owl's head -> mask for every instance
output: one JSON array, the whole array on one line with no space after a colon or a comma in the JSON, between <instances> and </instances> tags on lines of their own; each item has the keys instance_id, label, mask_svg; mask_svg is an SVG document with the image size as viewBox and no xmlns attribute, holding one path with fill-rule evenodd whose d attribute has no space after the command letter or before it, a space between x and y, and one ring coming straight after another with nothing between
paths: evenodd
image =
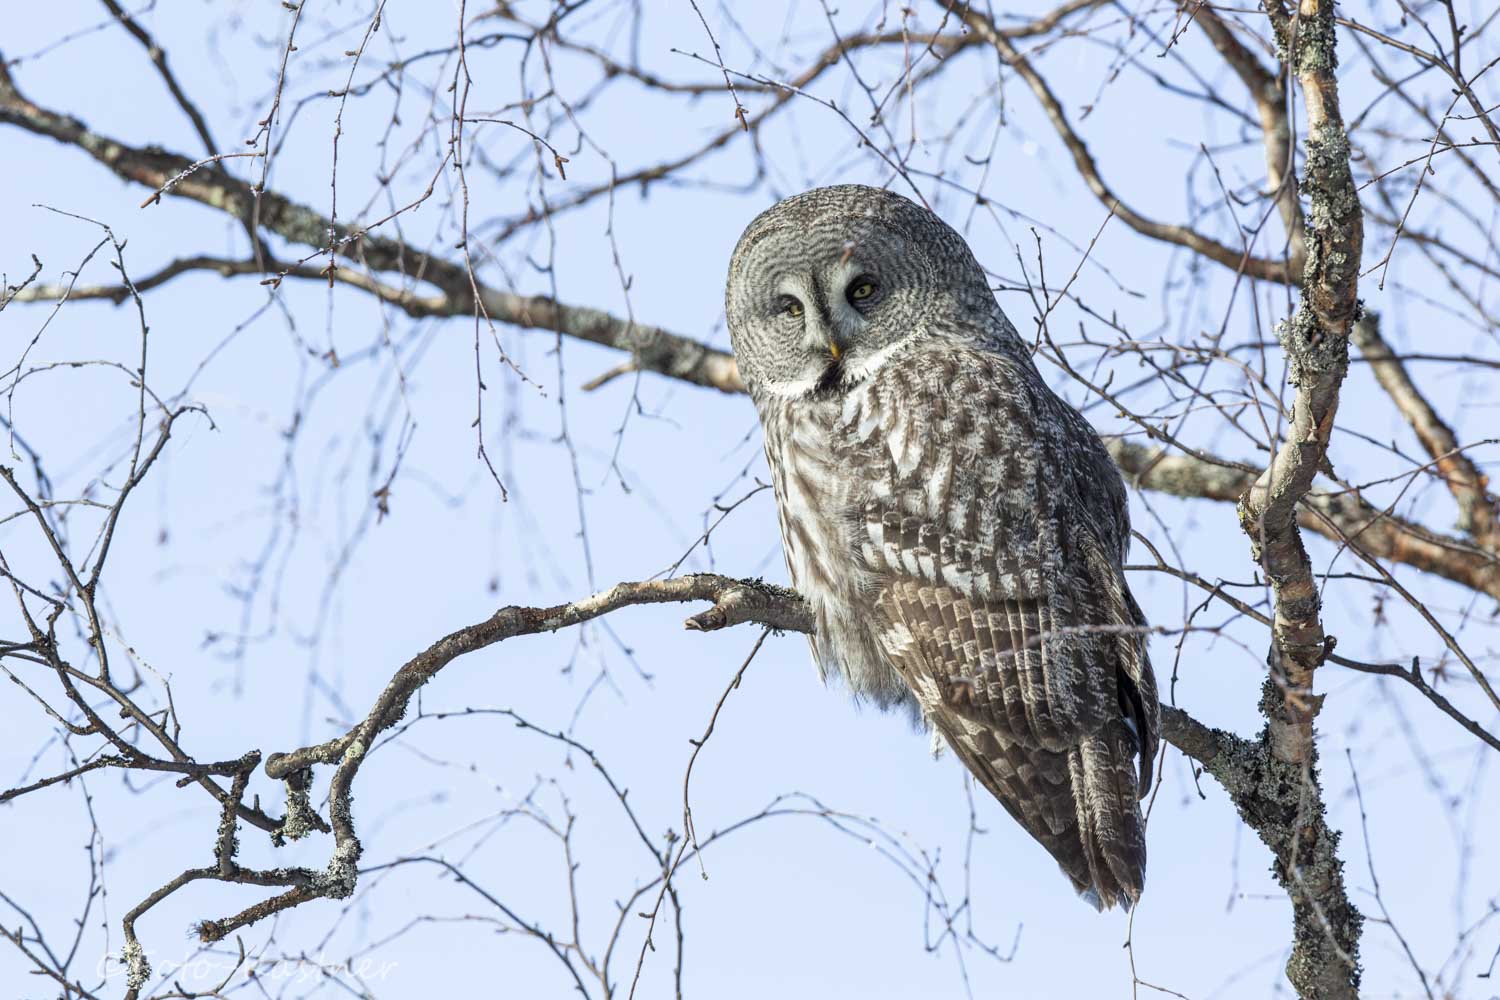
<instances>
[{"instance_id":1,"label":"owl's head","mask_svg":"<svg viewBox=\"0 0 1500 1000\"><path fill-rule=\"evenodd\" d=\"M984 274L962 237L932 212L893 192L859 185L843 185L810 190L782 201L751 221L731 257L726 292L726 310L733 348L742 377L754 393L790 397L837 395L871 374L891 355L913 341L941 331L949 335L980 335L997 309Z\"/></svg>"}]
</instances>

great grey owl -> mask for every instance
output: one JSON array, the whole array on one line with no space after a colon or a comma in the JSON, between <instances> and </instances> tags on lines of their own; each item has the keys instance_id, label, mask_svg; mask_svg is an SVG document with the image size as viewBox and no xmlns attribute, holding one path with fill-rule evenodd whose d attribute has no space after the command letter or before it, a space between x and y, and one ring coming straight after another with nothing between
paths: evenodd
<instances>
[{"instance_id":1,"label":"great grey owl","mask_svg":"<svg viewBox=\"0 0 1500 1000\"><path fill-rule=\"evenodd\" d=\"M963 238L931 212L894 193L855 184L816 189L784 200L753 220L733 250L725 303L735 357L760 416L791 579L815 612L814 657L824 677L842 677L854 694L888 708L907 708L941 736L982 785L1048 850L1079 892L1100 907L1134 904L1142 892L1146 852L1138 800L1147 790L1158 741L1158 704L1142 616L1121 570L1129 543L1127 500L1121 477L1088 422L1047 387Z\"/></svg>"}]
</instances>

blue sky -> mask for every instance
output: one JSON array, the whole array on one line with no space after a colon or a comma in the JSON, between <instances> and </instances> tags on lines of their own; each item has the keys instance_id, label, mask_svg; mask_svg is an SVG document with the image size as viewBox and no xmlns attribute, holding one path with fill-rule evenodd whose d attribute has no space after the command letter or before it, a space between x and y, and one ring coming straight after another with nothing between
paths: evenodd
<instances>
[{"instance_id":1,"label":"blue sky","mask_svg":"<svg viewBox=\"0 0 1500 1000\"><path fill-rule=\"evenodd\" d=\"M548 605L670 567L718 512L766 478L750 401L647 376L578 389L621 359L603 348L502 328L499 340L528 381L507 372L487 331L478 333L487 391L484 437L510 495L505 503L475 454L475 323L413 320L349 289L289 281L270 294L255 280L196 273L147 294L152 387L203 404L213 421L186 417L159 471L130 505L105 582L108 611L147 677L169 676L186 746L201 760L281 750L342 732L409 655L502 604ZM805 814L772 815L727 835L681 871L690 991L716 997L965 995L1022 998L1130 995L1127 917L1081 904L1043 851L979 794L975 839L960 767L904 724L821 687L800 636L770 639L728 701L692 775L692 809L700 841L794 792L878 824L893 840ZM453 663L421 696L423 713L485 711L417 722L372 757L355 788L366 865L439 854L531 921L567 929L567 861L539 819L562 825L571 812L584 943L601 950L622 899L655 873L618 803L584 758L490 710L506 709L591 746L623 788L649 836L682 830L683 770L710 713L757 637L749 627L705 636L682 631L683 608L630 608L587 630L509 641ZM1383 901L1429 970L1494 900L1500 867L1487 826L1497 807L1489 760L1454 725L1403 689L1329 667L1322 753L1331 810L1358 903L1374 908L1349 763L1359 768ZM663 185L617 192L612 227L629 291L616 273L602 200L556 225L557 295L724 345L722 274L741 227L778 195L829 181L884 179L836 115L807 101L765 129L770 179L749 192ZM1269 857L1217 786L1170 749L1151 817L1148 892L1133 921L1138 976L1197 999L1281 992L1290 907L1269 874ZM120 945L119 916L184 866L208 863L218 811L200 791L102 774L0 806L0 887L58 940L69 940L88 885L89 808L99 817L108 894L95 902L76 963L83 980ZM498 931L485 899L422 863L366 875L353 901L314 903L242 934L247 948L341 960L378 942L372 995L566 996L569 982L541 943ZM9 128L0 132L0 268L14 281L39 256L49 282L76 268L101 233L50 208L108 223L138 278L180 254L244 254L244 234L215 211L170 199L156 206L76 151ZM2 45L24 94L123 140L197 154L198 143L137 46L112 27L39 51L104 17L100 7L64 4L11 12ZM1023 214L1040 220L1049 276L1067 276L1107 214L1079 181L1032 99L1011 80L986 190L1002 207L980 212L936 183L923 188L1005 283L1036 248ZM1071 107L1098 102L1084 127L1114 186L1156 218L1184 216L1182 173L1193 148L1235 138L1194 104L1167 99L1132 71L1104 90L1107 51L1077 44L1045 64ZM144 16L226 147L250 137L264 112L288 18L279 5L163 4ZM60 495L76 494L128 444L134 391L115 370L63 368L22 381L11 399L16 429L45 454ZM366 3L314 11L289 84L271 186L327 211L335 103L319 97L369 17ZM1140 337L1186 338L1223 320L1228 285L1188 299L1163 285L1172 254L1111 222L1073 290L1096 311L1117 313ZM1157 672L1200 720L1252 735L1266 635L1239 622L1224 634L1154 639ZM589 138L627 170L692 148L733 121L727 96L667 101L621 86L587 108ZM1253 568L1230 506L1136 497L1136 526L1157 542L1167 532L1208 579L1249 580ZM188 928L254 902L262 890L207 884L176 894L139 928L158 968L193 960L182 975L202 988L228 952L199 956ZM1349 581L1327 590L1329 626L1350 656L1436 656L1441 643L1397 607L1374 628L1369 590ZM735 509L683 566L784 579L771 494L763 490ZM31 360L134 359L140 332L129 308L72 302L48 323ZM348 103L339 150L339 205L386 214L376 175L393 96ZM53 725L18 687L3 685L0 784L11 786L69 766ZM888 855L896 847L931 861L950 900L970 894L974 931L1010 960L934 940L922 888ZM712 77L677 50L707 51L702 26L687 6L649 19L643 61L683 79ZM448 43L457 11L391 3L374 59ZM1421 995L1393 935L1371 923L1363 940L1369 996ZM472 111L516 100L517 51L503 44L471 56ZM536 176L525 159L518 180L498 180L471 165L471 218L519 215ZM1340 419L1379 439L1407 433L1364 371L1354 370ZM1152 620L1175 627L1202 598L1154 573L1130 581ZM409 242L452 247L449 173L434 198L399 222ZM1419 301L1368 289L1399 344L1425 337L1441 315ZM280 850L242 829L246 864L324 864L329 844L319 837ZM738 140L689 175L735 186L754 176L754 150ZM50 580L39 538L16 520L0 526L6 560ZM499 252L521 291L548 290L525 256L549 253L541 230ZM46 323L51 306L31 305L0 314L0 337L11 355ZM13 949L0 951L0 994L50 996ZM942 84L956 101L991 85L993 61L971 55ZM606 181L611 164L589 145L567 153L570 184ZM397 203L420 192L433 171L431 136L395 183ZM638 995L671 995L671 961L661 931ZM412 86L387 157L420 132L428 100ZM1459 615L1468 595L1403 571L1434 605ZM739 11L747 35L774 38L781 4ZM705 5L731 66L754 63L741 37ZM1380 458L1344 441L1340 472L1375 477ZM1034 330L1027 294L1001 290L1000 301L1023 334ZM615 971L628 981L643 934L631 915ZM371 495L410 439L380 524ZM526 152L525 136L482 133L496 157ZM827 27L802 4L791 48ZM561 56L559 86L584 91L583 64ZM1253 177L1255 149L1224 154L1230 175ZM1496 638L1479 615L1461 634L1480 652ZM102 251L83 271L82 284L115 280ZM1075 405L1089 402L1055 367L1044 375ZM849 107L863 97L829 80L818 93ZM1243 444L1206 428L1204 443L1244 458ZM1486 343L1445 327L1445 351ZM578 462L558 442L560 395ZM1052 322L1072 332L1084 314L1067 305ZM943 152L932 140L913 162L932 170ZM1266 316L1286 312L1273 289L1261 291ZM1235 336L1266 335L1239 311ZM251 791L279 803L278 789L260 776ZM331 348L349 361L333 372L317 356ZM1102 430L1119 428L1098 406L1087 412ZM1488 417L1473 410L1454 419L1472 430ZM1470 974L1459 995L1490 995Z\"/></svg>"}]
</instances>

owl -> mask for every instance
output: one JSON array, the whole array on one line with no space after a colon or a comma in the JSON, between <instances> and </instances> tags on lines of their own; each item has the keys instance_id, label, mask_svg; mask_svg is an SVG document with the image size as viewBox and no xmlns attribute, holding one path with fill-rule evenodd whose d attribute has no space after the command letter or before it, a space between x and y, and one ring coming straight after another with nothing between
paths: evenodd
<instances>
[{"instance_id":1,"label":"owl","mask_svg":"<svg viewBox=\"0 0 1500 1000\"><path fill-rule=\"evenodd\" d=\"M964 239L932 212L894 193L855 184L814 189L782 201L751 221L732 254L725 305L734 354L761 421L790 577L814 611L813 657L824 679L841 679L858 699L912 713L1052 856L1078 892L1099 908L1134 905L1143 889L1146 852L1139 800L1148 789L1158 742L1158 698L1147 651L1145 621L1121 569L1130 536L1125 485L1090 424L1046 386Z\"/></svg>"}]
</instances>

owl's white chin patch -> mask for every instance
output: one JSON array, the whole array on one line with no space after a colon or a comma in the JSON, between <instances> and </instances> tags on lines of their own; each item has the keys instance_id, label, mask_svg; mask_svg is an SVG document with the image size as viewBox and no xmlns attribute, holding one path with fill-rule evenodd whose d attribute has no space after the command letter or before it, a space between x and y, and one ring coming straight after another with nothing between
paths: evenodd
<instances>
[{"instance_id":1,"label":"owl's white chin patch","mask_svg":"<svg viewBox=\"0 0 1500 1000\"><path fill-rule=\"evenodd\" d=\"M906 346L906 341L898 341L866 356L847 356L841 367L841 376L837 383L843 387L852 387L865 381L875 374ZM829 388L827 373L809 375L801 378L766 384L761 387L761 391L768 395L789 399L802 399L814 393L826 392Z\"/></svg>"},{"instance_id":2,"label":"owl's white chin patch","mask_svg":"<svg viewBox=\"0 0 1500 1000\"><path fill-rule=\"evenodd\" d=\"M772 383L763 384L761 390L764 394L781 398L794 399L799 399L807 396L819 387L822 378L816 374L802 378Z\"/></svg>"},{"instance_id":3,"label":"owl's white chin patch","mask_svg":"<svg viewBox=\"0 0 1500 1000\"><path fill-rule=\"evenodd\" d=\"M867 356L852 358L846 363L846 383L860 382L872 376L881 368L897 353L907 345L907 340L900 340L890 344Z\"/></svg>"},{"instance_id":4,"label":"owl's white chin patch","mask_svg":"<svg viewBox=\"0 0 1500 1000\"><path fill-rule=\"evenodd\" d=\"M761 394L784 399L805 400L810 396L826 397L833 388L851 389L868 380L908 346L910 338L886 346L869 355L845 355L843 361L833 366L837 370L831 378L828 370L785 381L764 383L757 389Z\"/></svg>"}]
</instances>

